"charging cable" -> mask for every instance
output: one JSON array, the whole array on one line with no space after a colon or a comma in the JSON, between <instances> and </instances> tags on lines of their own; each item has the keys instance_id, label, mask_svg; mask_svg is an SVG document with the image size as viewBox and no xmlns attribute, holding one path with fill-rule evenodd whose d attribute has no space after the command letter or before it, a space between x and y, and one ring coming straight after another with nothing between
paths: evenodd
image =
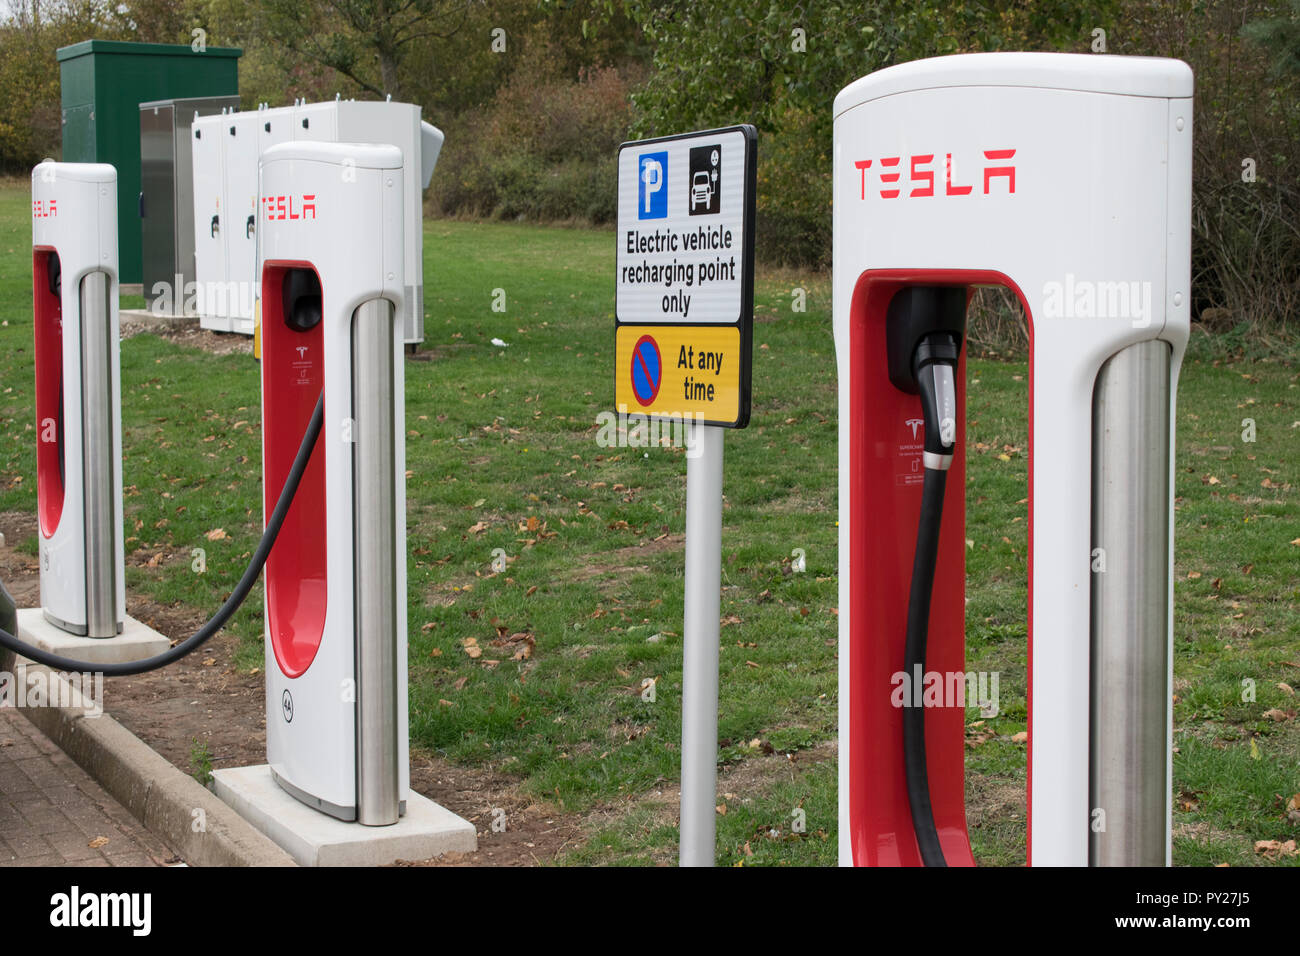
<instances>
[{"instance_id":1,"label":"charging cable","mask_svg":"<svg viewBox=\"0 0 1300 956\"><path fill-rule=\"evenodd\" d=\"M294 461L259 543L243 575L231 594L215 615L190 637L167 651L146 659L120 663L99 663L80 661L53 654L26 643L4 630L0 630L0 646L48 667L66 671L87 671L101 673L107 676L126 676L148 672L171 664L199 648L220 630L246 599L265 564L292 503L322 428L324 397L323 391L318 399Z\"/></svg>"},{"instance_id":2,"label":"charging cable","mask_svg":"<svg viewBox=\"0 0 1300 956\"><path fill-rule=\"evenodd\" d=\"M931 602L947 476L956 442L956 392L954 375L960 351L959 339L950 332L942 331L927 334L917 346L912 363L914 377L920 393L925 433L923 456L924 479L906 627L904 672L912 677L924 674ZM924 866L946 866L931 806L925 743L925 708L908 701L903 713L903 743L905 778L914 830Z\"/></svg>"}]
</instances>

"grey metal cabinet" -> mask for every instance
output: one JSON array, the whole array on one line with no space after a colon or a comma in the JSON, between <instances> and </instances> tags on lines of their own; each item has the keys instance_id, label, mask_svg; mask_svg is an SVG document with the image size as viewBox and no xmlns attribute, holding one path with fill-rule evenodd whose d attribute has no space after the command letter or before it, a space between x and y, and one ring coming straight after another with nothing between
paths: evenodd
<instances>
[{"instance_id":1,"label":"grey metal cabinet","mask_svg":"<svg viewBox=\"0 0 1300 956\"><path fill-rule=\"evenodd\" d=\"M191 124L196 115L205 116L239 108L238 96L222 96L162 100L140 103L141 190L138 202L141 221L141 240L143 291L147 308L159 314L184 315L186 300L190 298L195 280Z\"/></svg>"}]
</instances>

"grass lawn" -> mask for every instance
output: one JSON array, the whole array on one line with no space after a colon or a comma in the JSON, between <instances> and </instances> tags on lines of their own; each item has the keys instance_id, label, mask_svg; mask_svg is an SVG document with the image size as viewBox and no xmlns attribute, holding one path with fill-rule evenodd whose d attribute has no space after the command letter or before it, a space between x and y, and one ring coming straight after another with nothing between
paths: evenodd
<instances>
[{"instance_id":1,"label":"grass lawn","mask_svg":"<svg viewBox=\"0 0 1300 956\"><path fill-rule=\"evenodd\" d=\"M566 811L603 810L567 863L640 863L676 858L675 791L679 763L685 459L680 449L600 448L595 417L613 403L613 233L608 231L439 221L426 224L426 349L434 358L406 365L412 743L468 767L490 765ZM719 864L832 864L836 854L836 388L828 279L785 272L761 275L757 286L752 427L726 436L720 712ZM1295 838L1285 804L1300 788L1300 722L1283 683L1300 686L1300 527L1295 508L1300 408L1294 355L1255 363L1216 361L1202 346L1185 367L1179 402L1177 521L1175 863L1270 863L1254 851L1255 840ZM141 334L122 344L128 586L159 601L214 609L237 579L261 531L258 367L243 355L219 357ZM985 722L971 709L967 770L972 842L981 864L1023 863L1025 745L1012 739L1025 724L1025 363L973 358L970 373L968 667L1000 673L1001 715ZM26 183L10 181L0 197L0 511L35 510L28 195ZM260 587L231 625L243 639L242 667L262 664ZM808 311L791 311L793 286L808 289ZM207 572L191 571L193 548L206 549ZM1243 442L1241 420L1256 420L1255 442ZM791 833L796 809L806 816L806 833ZM807 555L805 572L791 566L795 548ZM506 571L492 572L497 548L506 554ZM1254 682L1254 701L1241 700L1246 679Z\"/></svg>"}]
</instances>

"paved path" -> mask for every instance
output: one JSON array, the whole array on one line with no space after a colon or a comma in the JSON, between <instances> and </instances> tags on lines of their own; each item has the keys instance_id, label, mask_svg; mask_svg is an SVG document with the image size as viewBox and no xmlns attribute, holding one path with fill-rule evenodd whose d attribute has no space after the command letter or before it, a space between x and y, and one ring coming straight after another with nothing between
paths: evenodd
<instances>
[{"instance_id":1,"label":"paved path","mask_svg":"<svg viewBox=\"0 0 1300 956\"><path fill-rule=\"evenodd\" d=\"M33 866L153 866L175 859L172 851L140 825L138 821L15 708L0 708L0 867Z\"/></svg>"}]
</instances>

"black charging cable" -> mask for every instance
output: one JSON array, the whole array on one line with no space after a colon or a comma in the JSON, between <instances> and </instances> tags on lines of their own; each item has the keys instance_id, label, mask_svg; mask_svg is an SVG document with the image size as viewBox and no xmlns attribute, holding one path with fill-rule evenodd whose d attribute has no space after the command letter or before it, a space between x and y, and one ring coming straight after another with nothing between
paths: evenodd
<instances>
[{"instance_id":1,"label":"black charging cable","mask_svg":"<svg viewBox=\"0 0 1300 956\"><path fill-rule=\"evenodd\" d=\"M99 663L80 661L49 653L20 640L6 631L0 629L0 645L39 664L64 671L95 672L108 676L126 676L148 672L171 664L199 648L220 630L244 602L265 565L295 496L322 429L324 397L323 391L318 399L296 456L256 550L237 586L215 615L190 637L161 654L141 660L121 663Z\"/></svg>"},{"instance_id":2,"label":"black charging cable","mask_svg":"<svg viewBox=\"0 0 1300 956\"><path fill-rule=\"evenodd\" d=\"M921 397L925 434L923 457L924 477L921 508L909 598L903 669L914 684L917 674L924 675L932 594L947 477L956 440L956 400L955 373L960 347L957 337L948 331L928 333L918 344L913 359L913 373ZM915 697L904 706L903 721L904 770L912 821L924 866L946 866L931 804L925 741L925 707L915 705Z\"/></svg>"}]
</instances>

